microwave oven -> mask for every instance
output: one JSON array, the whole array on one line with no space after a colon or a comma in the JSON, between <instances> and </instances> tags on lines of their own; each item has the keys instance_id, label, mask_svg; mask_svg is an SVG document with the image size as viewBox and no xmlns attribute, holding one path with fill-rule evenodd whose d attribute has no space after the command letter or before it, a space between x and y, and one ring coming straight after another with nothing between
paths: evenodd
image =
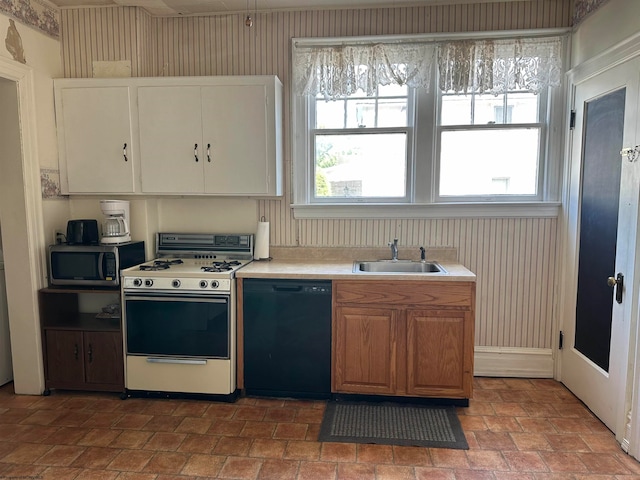
<instances>
[{"instance_id":1,"label":"microwave oven","mask_svg":"<svg viewBox=\"0 0 640 480\"><path fill-rule=\"evenodd\" d=\"M55 286L71 286L116 287L120 285L120 270L145 262L144 241L114 245L76 245L62 244L49 246L48 262L49 284Z\"/></svg>"}]
</instances>

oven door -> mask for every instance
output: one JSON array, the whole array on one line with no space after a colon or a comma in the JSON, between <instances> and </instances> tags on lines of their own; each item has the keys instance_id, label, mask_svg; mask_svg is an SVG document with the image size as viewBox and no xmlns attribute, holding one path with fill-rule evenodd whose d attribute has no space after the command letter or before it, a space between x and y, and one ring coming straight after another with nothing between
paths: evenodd
<instances>
[{"instance_id":1,"label":"oven door","mask_svg":"<svg viewBox=\"0 0 640 480\"><path fill-rule=\"evenodd\" d=\"M124 292L126 335L126 347L127 355L140 355L161 357L157 360L162 362L162 357L171 357L187 358L191 357L229 359L231 346L230 324L231 318L230 299L229 295L194 294L171 292L140 292L130 293Z\"/></svg>"}]
</instances>

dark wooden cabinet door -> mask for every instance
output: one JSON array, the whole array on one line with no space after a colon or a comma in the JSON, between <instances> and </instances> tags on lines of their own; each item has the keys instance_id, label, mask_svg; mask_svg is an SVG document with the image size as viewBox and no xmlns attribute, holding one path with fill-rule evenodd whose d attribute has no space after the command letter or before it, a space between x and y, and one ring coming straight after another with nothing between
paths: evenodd
<instances>
[{"instance_id":1,"label":"dark wooden cabinet door","mask_svg":"<svg viewBox=\"0 0 640 480\"><path fill-rule=\"evenodd\" d=\"M82 333L80 332L59 330L45 330L46 344L47 382L50 387L65 387L75 385L81 385L84 381L84 377Z\"/></svg>"},{"instance_id":2,"label":"dark wooden cabinet door","mask_svg":"<svg viewBox=\"0 0 640 480\"><path fill-rule=\"evenodd\" d=\"M120 332L84 332L84 342L85 362L86 368L85 379L88 384L100 384L124 387L124 366L122 340L122 336Z\"/></svg>"}]
</instances>

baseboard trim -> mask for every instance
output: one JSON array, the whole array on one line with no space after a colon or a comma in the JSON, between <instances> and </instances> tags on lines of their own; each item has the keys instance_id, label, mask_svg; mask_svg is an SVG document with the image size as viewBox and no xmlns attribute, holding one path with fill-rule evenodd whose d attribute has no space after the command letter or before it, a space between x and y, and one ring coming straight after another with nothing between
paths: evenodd
<instances>
[{"instance_id":1,"label":"baseboard trim","mask_svg":"<svg viewBox=\"0 0 640 480\"><path fill-rule=\"evenodd\" d=\"M554 366L553 353L552 349L530 348L498 347L476 346L474 356L474 376L501 377L544 378L553 378Z\"/></svg>"}]
</instances>

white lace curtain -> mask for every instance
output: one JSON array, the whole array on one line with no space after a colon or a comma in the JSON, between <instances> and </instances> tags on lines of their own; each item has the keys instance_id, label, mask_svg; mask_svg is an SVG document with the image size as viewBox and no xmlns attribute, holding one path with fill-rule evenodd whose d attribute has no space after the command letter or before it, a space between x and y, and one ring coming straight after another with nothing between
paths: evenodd
<instances>
[{"instance_id":1,"label":"white lace curtain","mask_svg":"<svg viewBox=\"0 0 640 480\"><path fill-rule=\"evenodd\" d=\"M562 67L562 40L557 38L468 41L454 41L439 45L438 59L439 85L442 91L462 93L470 92L499 94L511 90L523 90L536 93L550 86L555 87L560 86Z\"/></svg>"},{"instance_id":2,"label":"white lace curtain","mask_svg":"<svg viewBox=\"0 0 640 480\"><path fill-rule=\"evenodd\" d=\"M375 95L377 85L395 84L428 89L435 57L435 49L433 45L425 44L372 44L368 45L323 47L293 47L293 75L295 92L300 95L323 95L329 99L339 98L351 95L360 89L369 96Z\"/></svg>"},{"instance_id":3,"label":"white lace curtain","mask_svg":"<svg viewBox=\"0 0 640 480\"><path fill-rule=\"evenodd\" d=\"M560 37L547 38L451 41L438 43L411 43L325 46L293 45L293 87L296 94L305 96L322 94L327 100L346 97L360 90L371 96L375 94L376 86L394 84L429 89L432 69L437 62L439 77L439 86L444 91L463 93L473 92L498 94L510 90L524 90L536 93L549 86L559 86L562 72L562 41Z\"/></svg>"}]
</instances>

